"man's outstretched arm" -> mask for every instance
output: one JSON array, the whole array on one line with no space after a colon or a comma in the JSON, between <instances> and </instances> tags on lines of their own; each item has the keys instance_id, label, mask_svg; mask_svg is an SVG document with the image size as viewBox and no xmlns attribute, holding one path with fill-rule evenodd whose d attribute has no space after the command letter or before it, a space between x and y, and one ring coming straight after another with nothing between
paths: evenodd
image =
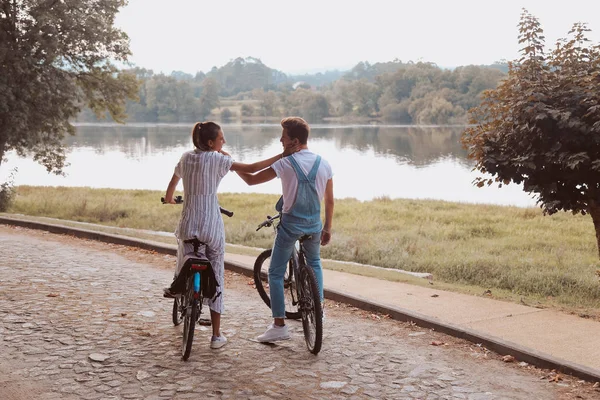
<instances>
[{"instance_id":1,"label":"man's outstretched arm","mask_svg":"<svg viewBox=\"0 0 600 400\"><path fill-rule=\"evenodd\" d=\"M327 181L326 188L324 196L325 210L325 221L321 235L321 245L325 246L330 242L331 238L332 221L333 217L334 205L333 182L332 178Z\"/></svg>"}]
</instances>

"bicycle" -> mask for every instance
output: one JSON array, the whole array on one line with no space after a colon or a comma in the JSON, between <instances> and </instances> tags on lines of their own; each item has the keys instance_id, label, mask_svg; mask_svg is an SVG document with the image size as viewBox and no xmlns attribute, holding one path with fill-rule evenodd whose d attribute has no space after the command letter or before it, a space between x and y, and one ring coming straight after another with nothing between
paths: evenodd
<instances>
[{"instance_id":1,"label":"bicycle","mask_svg":"<svg viewBox=\"0 0 600 400\"><path fill-rule=\"evenodd\" d=\"M194 248L193 252L186 254L184 263L178 276L171 286L177 292L182 292L174 296L174 300L172 312L172 320L174 325L177 326L184 322L182 342L182 358L184 361L188 359L191 353L194 334L196 324L211 326L210 319L201 319L203 300L206 294L213 298L213 288L210 286L212 278L214 284L214 274L212 270L212 265L203 252L198 252L201 245L206 249L207 244L194 237L195 238L184 240L184 243L191 243ZM234 216L233 213L220 207L220 212L230 217ZM182 196L176 196L174 201L178 204L182 204L183 200ZM161 197L161 202L165 204L164 197Z\"/></svg>"},{"instance_id":2,"label":"bicycle","mask_svg":"<svg viewBox=\"0 0 600 400\"><path fill-rule=\"evenodd\" d=\"M290 319L302 319L303 330L306 344L311 353L318 354L322 346L323 325L321 300L317 282L313 269L306 263L303 241L312 237L304 234L297 242L287 268L284 278L284 296L286 304L286 317ZM253 273L255 285L260 296L268 307L271 308L271 302L265 286L268 282L268 272L263 271L264 265L268 271L269 263L265 262L271 257L272 248L262 252L257 258L254 265ZM276 220L281 219L281 213L273 217L269 216L258 226L257 231L264 227L274 226L275 232L277 228L274 224Z\"/></svg>"}]
</instances>

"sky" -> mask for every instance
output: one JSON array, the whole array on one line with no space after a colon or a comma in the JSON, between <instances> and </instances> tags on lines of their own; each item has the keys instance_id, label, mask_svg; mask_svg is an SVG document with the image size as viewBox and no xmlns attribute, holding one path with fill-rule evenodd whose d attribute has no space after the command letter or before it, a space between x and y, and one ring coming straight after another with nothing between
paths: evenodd
<instances>
[{"instance_id":1,"label":"sky","mask_svg":"<svg viewBox=\"0 0 600 400\"><path fill-rule=\"evenodd\" d=\"M539 19L545 34L547 47L551 49L558 38L566 37L574 22L586 22L591 30L587 36L595 43L600 43L600 0L499 0L494 2L487 0L371 0L367 1L309 0L130 0L117 17L116 24L130 36L131 61L133 65L168 74L174 70L190 73L207 72L214 66L219 67L238 57L255 57L271 68L290 74L313 73L336 69L347 70L363 60L372 63L395 60L432 62L443 68L474 64L490 64L500 59L513 60L519 56L518 25L522 7Z\"/></svg>"}]
</instances>

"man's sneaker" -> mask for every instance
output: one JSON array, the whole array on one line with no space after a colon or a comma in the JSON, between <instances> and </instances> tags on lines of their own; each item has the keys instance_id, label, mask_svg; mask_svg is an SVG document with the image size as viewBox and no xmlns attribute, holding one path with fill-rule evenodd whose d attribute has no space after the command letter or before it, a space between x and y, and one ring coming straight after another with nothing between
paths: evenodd
<instances>
[{"instance_id":1,"label":"man's sneaker","mask_svg":"<svg viewBox=\"0 0 600 400\"><path fill-rule=\"evenodd\" d=\"M222 333L221 336L217 336L219 337L212 336L210 346L211 349L217 349L222 347L227 343L227 339Z\"/></svg>"},{"instance_id":2,"label":"man's sneaker","mask_svg":"<svg viewBox=\"0 0 600 400\"><path fill-rule=\"evenodd\" d=\"M257 340L262 343L269 343L277 341L285 340L289 340L290 338L287 325L282 326L278 326L272 323L268 328L265 333L257 337Z\"/></svg>"}]
</instances>

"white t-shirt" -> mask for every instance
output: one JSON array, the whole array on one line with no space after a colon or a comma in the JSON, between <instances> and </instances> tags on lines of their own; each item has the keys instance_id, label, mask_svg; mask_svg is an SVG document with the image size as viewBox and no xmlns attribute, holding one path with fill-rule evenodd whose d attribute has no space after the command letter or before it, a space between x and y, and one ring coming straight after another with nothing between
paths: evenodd
<instances>
[{"instance_id":1,"label":"white t-shirt","mask_svg":"<svg viewBox=\"0 0 600 400\"><path fill-rule=\"evenodd\" d=\"M282 212L287 214L294 204L296 197L298 182L295 171L288 157L293 157L305 174L308 175L312 168L318 155L306 149L298 152L290 156L277 161L271 166L282 183L282 189L284 205ZM327 161L322 158L320 164L315 181L319 200L322 201L324 197L327 181L333 177L333 173L331 167Z\"/></svg>"}]
</instances>

